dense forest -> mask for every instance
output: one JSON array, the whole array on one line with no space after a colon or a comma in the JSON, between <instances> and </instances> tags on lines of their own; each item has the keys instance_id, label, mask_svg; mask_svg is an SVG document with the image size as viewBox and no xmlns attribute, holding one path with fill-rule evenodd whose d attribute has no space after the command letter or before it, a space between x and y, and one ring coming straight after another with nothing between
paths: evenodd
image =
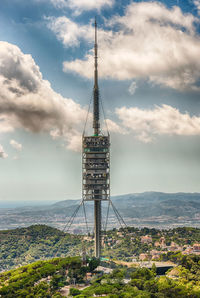
<instances>
[{"instance_id":1,"label":"dense forest","mask_svg":"<svg viewBox=\"0 0 200 298\"><path fill-rule=\"evenodd\" d=\"M82 236L78 236L66 233L61 232L60 230L43 225L36 225L26 228L22 228L11 230L4 231L0 231L0 271L7 270L16 266L23 265L39 260L51 258L57 256L65 256L70 255L72 256L80 254Z\"/></svg>"}]
</instances>

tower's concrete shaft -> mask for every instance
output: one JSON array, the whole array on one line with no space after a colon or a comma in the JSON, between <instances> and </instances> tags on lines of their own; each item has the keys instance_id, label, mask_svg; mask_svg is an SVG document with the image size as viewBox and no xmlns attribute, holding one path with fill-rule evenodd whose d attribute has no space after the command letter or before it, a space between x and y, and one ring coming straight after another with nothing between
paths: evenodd
<instances>
[{"instance_id":1,"label":"tower's concrete shaft","mask_svg":"<svg viewBox=\"0 0 200 298\"><path fill-rule=\"evenodd\" d=\"M96 258L100 258L101 254L101 200L95 200L94 203L94 225L95 243L95 256Z\"/></svg>"}]
</instances>

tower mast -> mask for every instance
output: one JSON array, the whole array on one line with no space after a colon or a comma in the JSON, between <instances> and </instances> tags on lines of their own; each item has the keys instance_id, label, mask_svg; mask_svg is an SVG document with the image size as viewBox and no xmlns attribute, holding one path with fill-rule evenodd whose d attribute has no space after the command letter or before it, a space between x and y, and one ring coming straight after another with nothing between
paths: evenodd
<instances>
[{"instance_id":1,"label":"tower mast","mask_svg":"<svg viewBox=\"0 0 200 298\"><path fill-rule=\"evenodd\" d=\"M95 19L95 32L94 55L94 77L93 100L93 129L94 131L92 136L87 136L83 135L82 152L82 160L83 180L82 191L83 201L94 201L94 225L95 247L95 257L100 258L101 254L101 219L102 221L101 212L101 201L109 201L110 197L110 140L109 135L107 136L103 135L100 131L100 122L99 99L98 76L98 57L97 53L98 49L97 40L97 24Z\"/></svg>"},{"instance_id":2,"label":"tower mast","mask_svg":"<svg viewBox=\"0 0 200 298\"><path fill-rule=\"evenodd\" d=\"M99 122L99 97L98 78L98 58L97 53L98 49L97 40L97 23L95 18L95 34L94 53L94 81L93 100L93 121L94 135L98 136L99 132L100 125Z\"/></svg>"},{"instance_id":3,"label":"tower mast","mask_svg":"<svg viewBox=\"0 0 200 298\"><path fill-rule=\"evenodd\" d=\"M109 202L105 227L106 230L109 209L110 203L113 209L121 226L121 222L125 223L119 213L114 206L110 199L110 137L108 129L106 135L100 130L100 120L99 99L98 76L98 56L97 33L97 23L95 18L95 32L94 55L94 77L93 100L93 135L85 136L85 126L84 129L82 139L82 200L80 205L78 206L69 222L69 227L70 227L81 205L84 205L85 201L90 201L94 202L94 217L95 253L96 258L101 258L101 223L102 219L101 212L101 202L105 201ZM87 219L85 210L85 206L84 209L85 219L87 227ZM85 125L86 127L87 118ZM89 114L89 109L87 115Z\"/></svg>"},{"instance_id":4,"label":"tower mast","mask_svg":"<svg viewBox=\"0 0 200 298\"><path fill-rule=\"evenodd\" d=\"M97 58L98 60L97 52L98 48L97 41L97 23L95 18L95 34L94 55L94 80L93 101L93 121L94 135L97 136L99 135L99 130L100 126L99 119L99 99L98 78L98 65ZM98 190L94 190L96 196L96 200L94 202L94 226L95 246L95 257L100 258L101 250L101 199L100 190L96 189Z\"/></svg>"}]
</instances>

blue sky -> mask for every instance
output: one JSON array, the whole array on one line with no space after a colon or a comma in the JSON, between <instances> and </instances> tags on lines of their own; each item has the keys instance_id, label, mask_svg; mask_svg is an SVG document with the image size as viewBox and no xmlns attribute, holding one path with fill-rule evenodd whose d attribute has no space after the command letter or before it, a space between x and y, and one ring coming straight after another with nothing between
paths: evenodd
<instances>
[{"instance_id":1,"label":"blue sky","mask_svg":"<svg viewBox=\"0 0 200 298\"><path fill-rule=\"evenodd\" d=\"M200 65L199 57L200 47L199 25L200 1L168 1L66 0L2 0L0 4L0 167L0 202L12 201L42 202L81 198L81 164L80 141L87 109L92 94L93 78L93 46L94 30L93 23L95 15L98 21L99 59L99 85L112 141L111 156L111 191L112 195L147 191L182 192L199 192L200 132Z\"/></svg>"}]
</instances>

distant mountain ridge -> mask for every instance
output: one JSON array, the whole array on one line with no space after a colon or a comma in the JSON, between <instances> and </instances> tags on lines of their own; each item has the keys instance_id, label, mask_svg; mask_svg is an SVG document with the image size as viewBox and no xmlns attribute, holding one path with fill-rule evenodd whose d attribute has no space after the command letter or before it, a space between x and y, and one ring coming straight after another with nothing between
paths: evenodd
<instances>
[{"instance_id":1,"label":"distant mountain ridge","mask_svg":"<svg viewBox=\"0 0 200 298\"><path fill-rule=\"evenodd\" d=\"M112 201L129 226L130 225L140 227L147 226L160 228L180 226L191 226L200 227L200 193L185 193L181 192L177 193L169 193L155 192L136 193L123 195L113 196ZM16 208L2 209L0 207L0 229L7 229L26 226L33 224L45 224L62 229L80 202L80 200L63 200L50 205L38 206L33 207L29 206ZM86 202L86 211L89 223L91 223L93 219L93 202ZM83 229L84 217L83 211L80 211L78 215L78 221L76 222L76 226ZM111 209L109 214L111 219L109 222L110 228L114 226L116 219L112 210ZM102 205L102 213L104 217L107 211L107 203L103 202Z\"/></svg>"}]
</instances>

